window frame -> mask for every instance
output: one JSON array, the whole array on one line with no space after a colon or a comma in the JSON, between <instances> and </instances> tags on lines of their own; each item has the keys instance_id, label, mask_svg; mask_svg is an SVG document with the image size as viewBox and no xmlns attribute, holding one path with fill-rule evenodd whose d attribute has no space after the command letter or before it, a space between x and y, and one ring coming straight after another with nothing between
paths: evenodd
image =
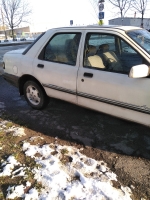
<instances>
[{"instance_id":1,"label":"window frame","mask_svg":"<svg viewBox=\"0 0 150 200\"><path fill-rule=\"evenodd\" d=\"M41 60L45 61L50 62L61 64L66 64L72 66L76 66L77 59L77 55L76 57L76 61L74 65L69 63L64 62L50 61L44 59L45 51L47 46L51 41L51 39L52 41L54 37L61 34L80 34L80 37L78 47L77 54L78 56L79 47L81 42L82 32L76 31L70 32L66 31L64 32L58 32L53 34L55 35L52 35L52 36L45 45L42 49L38 56L38 59Z\"/></svg>"},{"instance_id":2,"label":"window frame","mask_svg":"<svg viewBox=\"0 0 150 200\"><path fill-rule=\"evenodd\" d=\"M115 35L111 33L107 33L106 31L106 33L102 32L87 32L85 36L84 46L83 53L83 60L82 64L83 68L85 68L97 70L102 71L109 72L111 71L109 71L105 68L100 68L88 66L84 66L85 54L85 50L86 46L87 36L88 34L93 35L91 34L99 35L97 34L102 35L107 35L114 36L115 38L114 37L115 41L115 46L116 48L116 36L117 38L118 36L119 35ZM113 73L117 73L119 72L115 72Z\"/></svg>"},{"instance_id":3,"label":"window frame","mask_svg":"<svg viewBox=\"0 0 150 200\"><path fill-rule=\"evenodd\" d=\"M144 60L143 64L144 62L144 64L147 63L145 64L150 65L150 63L148 63L148 62L140 52L135 49L134 44L133 46L126 40L122 37L116 34L105 32L106 33L102 32L87 32L85 36L84 44L83 55L83 60L82 64L83 68L93 69L96 70L103 71L107 72L116 73L122 74L129 75L129 71L128 73L124 71L123 72L121 71L109 71L108 69L104 68L99 68L90 66L86 66L84 65L85 59L85 52L87 41L86 43L87 39L87 35L90 34L90 35L94 34L97 35L95 34L99 35L97 34L104 35L110 35L115 37L115 48L118 49L119 54L121 55L122 51L121 42L121 40L129 45L135 52L141 56L142 60Z\"/></svg>"}]
</instances>

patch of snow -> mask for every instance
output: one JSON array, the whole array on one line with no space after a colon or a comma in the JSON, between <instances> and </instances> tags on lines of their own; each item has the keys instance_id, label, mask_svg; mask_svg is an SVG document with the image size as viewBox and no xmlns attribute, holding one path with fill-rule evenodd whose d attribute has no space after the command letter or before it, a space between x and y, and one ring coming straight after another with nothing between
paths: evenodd
<instances>
[{"instance_id":1,"label":"patch of snow","mask_svg":"<svg viewBox=\"0 0 150 200\"><path fill-rule=\"evenodd\" d=\"M32 186L31 185L31 184L28 180L26 183L27 188L28 187Z\"/></svg>"},{"instance_id":2,"label":"patch of snow","mask_svg":"<svg viewBox=\"0 0 150 200\"><path fill-rule=\"evenodd\" d=\"M31 190L29 190L29 194L25 194L25 200L38 200L40 199L38 195L38 191L35 188L32 188ZM42 200L46 200L46 198ZM47 200L49 200L47 199ZM51 199L51 198L50 198Z\"/></svg>"},{"instance_id":3,"label":"patch of snow","mask_svg":"<svg viewBox=\"0 0 150 200\"><path fill-rule=\"evenodd\" d=\"M21 137L26 135L24 131L24 128L20 128L16 127L17 128L12 128L12 131L14 131L13 136L17 136Z\"/></svg>"},{"instance_id":4,"label":"patch of snow","mask_svg":"<svg viewBox=\"0 0 150 200\"><path fill-rule=\"evenodd\" d=\"M41 167L33 169L34 179L41 183L43 187L41 194L39 194L39 199L43 200L46 199L55 199L61 196L60 199L68 199L68 200L72 198L77 199L96 199L100 200L101 199L106 200L104 199L125 200L130 200L130 194L131 192L129 188L123 187L121 189L117 189L112 186L111 180L117 181L116 175L112 172L110 170L106 165L106 163L95 160L87 157L79 152L79 150L73 147L63 146L58 145L55 150L54 145L43 145L42 147L34 145L30 145L29 143L24 143L23 148L26 155L35 158L36 163ZM66 154L65 155L71 158L72 161L65 164L63 162L63 158L62 151L65 149ZM58 152L55 156L51 154L54 150ZM42 157L36 157L37 152ZM26 196L31 198L31 193ZM91 174L95 174L97 175L93 177Z\"/></svg>"},{"instance_id":5,"label":"patch of snow","mask_svg":"<svg viewBox=\"0 0 150 200\"><path fill-rule=\"evenodd\" d=\"M9 122L5 120L4 121L0 121L0 126L2 129L6 128L5 124Z\"/></svg>"},{"instance_id":6,"label":"patch of snow","mask_svg":"<svg viewBox=\"0 0 150 200\"><path fill-rule=\"evenodd\" d=\"M15 166L20 165L19 161L18 163L14 156L13 157L12 155L8 157L6 162L2 163L1 167L3 167L3 171L0 173L0 177L3 176L11 176L11 174Z\"/></svg>"},{"instance_id":7,"label":"patch of snow","mask_svg":"<svg viewBox=\"0 0 150 200\"><path fill-rule=\"evenodd\" d=\"M7 190L7 198L12 199L19 197L23 198L26 200L54 200L58 199L63 200L68 200L72 199L81 200L105 200L109 199L114 200L131 200L131 191L129 187L123 187L117 188L113 187L112 180L117 181L117 177L107 166L107 164L102 161L97 161L84 155L80 151L82 150L71 146L64 146L53 144L47 144L42 146L38 145L32 145L28 142L24 142L23 146L23 150L26 156L30 156L35 160L36 164L35 168L32 169L32 173L34 174L34 180L41 184L40 190L36 189L28 180L25 185L21 185L9 186ZM16 176L20 176L27 177L25 170L26 166L24 165L17 169L13 171L14 167L15 166L20 164L17 161L13 156L9 156L7 160L2 163L1 168L3 168L3 172L0 173L1 176L12 176L12 178ZM28 193L25 193L27 187L29 189Z\"/></svg>"},{"instance_id":8,"label":"patch of snow","mask_svg":"<svg viewBox=\"0 0 150 200\"><path fill-rule=\"evenodd\" d=\"M44 140L43 139L45 138L38 136L34 136L36 137L32 137L31 136L30 141L34 141L38 139Z\"/></svg>"},{"instance_id":9,"label":"patch of snow","mask_svg":"<svg viewBox=\"0 0 150 200\"><path fill-rule=\"evenodd\" d=\"M4 130L6 132L13 132L13 136L16 136L21 137L26 135L24 131L24 128L18 127L13 126L8 128L7 129L7 125L6 127L7 123L11 122L6 120L5 121L1 121L0 124L0 130Z\"/></svg>"},{"instance_id":10,"label":"patch of snow","mask_svg":"<svg viewBox=\"0 0 150 200\"><path fill-rule=\"evenodd\" d=\"M8 190L8 193L6 197L6 199L13 199L17 197L23 197L24 195L24 186L22 185L17 185L19 186L14 187L16 186L8 187L7 192Z\"/></svg>"}]
</instances>

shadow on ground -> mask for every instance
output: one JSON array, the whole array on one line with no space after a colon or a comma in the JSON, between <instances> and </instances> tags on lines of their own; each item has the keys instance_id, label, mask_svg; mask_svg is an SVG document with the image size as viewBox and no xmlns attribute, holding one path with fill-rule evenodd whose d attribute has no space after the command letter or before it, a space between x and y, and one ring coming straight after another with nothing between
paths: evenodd
<instances>
[{"instance_id":1,"label":"shadow on ground","mask_svg":"<svg viewBox=\"0 0 150 200\"><path fill-rule=\"evenodd\" d=\"M51 99L49 104L47 108L41 111L34 110L28 106L24 98L19 96L18 89L12 86L0 77L0 110L3 115L1 116L8 116L14 120L18 120L18 123L27 127L35 131L44 133L44 134L70 141L74 141L84 145L85 146L89 146L103 150L116 153L150 159L150 128L134 123L119 119L97 112L80 107L60 100Z\"/></svg>"},{"instance_id":2,"label":"shadow on ground","mask_svg":"<svg viewBox=\"0 0 150 200\"><path fill-rule=\"evenodd\" d=\"M116 173L120 182L125 185L130 187L134 195L133 200L150 199L150 128L134 123L119 119L97 112L80 107L60 100L52 99L46 109L40 111L32 109L26 102L23 97L19 97L18 89L12 86L8 83L0 76L0 118L12 120L16 124L26 127L29 136L36 133L43 136L44 133L45 142L51 143L55 142L55 137L59 141L61 145L72 145L83 149L82 153L97 160L104 160L108 165L112 171Z\"/></svg>"}]
</instances>

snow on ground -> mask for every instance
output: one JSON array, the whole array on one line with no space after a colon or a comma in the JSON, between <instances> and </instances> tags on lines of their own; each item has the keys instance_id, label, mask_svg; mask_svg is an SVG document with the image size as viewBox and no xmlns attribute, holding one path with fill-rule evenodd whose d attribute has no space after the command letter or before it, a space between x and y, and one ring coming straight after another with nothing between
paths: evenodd
<instances>
[{"instance_id":1,"label":"snow on ground","mask_svg":"<svg viewBox=\"0 0 150 200\"><path fill-rule=\"evenodd\" d=\"M17 38L17 41L13 41L12 37L11 39L8 39L8 41L1 40L0 44L1 43L7 44L10 43L15 44L13 43L23 42L19 40L23 38ZM34 41L36 39L32 37L28 37L27 36L26 41Z\"/></svg>"},{"instance_id":2,"label":"snow on ground","mask_svg":"<svg viewBox=\"0 0 150 200\"><path fill-rule=\"evenodd\" d=\"M4 121L0 122L0 130L5 130L5 132L13 132L13 136L19 136L20 137L25 135L24 128L12 126L11 127L7 127L7 124L8 126L10 122L8 121Z\"/></svg>"},{"instance_id":3,"label":"snow on ground","mask_svg":"<svg viewBox=\"0 0 150 200\"><path fill-rule=\"evenodd\" d=\"M31 183L27 180L25 185L20 184L20 185L9 186L7 190L7 199L15 199L16 197L20 197L26 200L73 200L104 200L108 199L115 200L130 200L131 191L130 188L121 186L120 189L113 187L113 181L117 181L117 177L107 166L107 164L102 161L97 161L86 156L81 153L83 149L78 149L72 146L62 146L57 143L56 144L36 145L31 145L31 143L36 137L30 139L30 141L24 141L22 148L26 156L28 156L35 160L36 164L32 172L36 181L42 185L40 190L35 187L32 187ZM11 176L11 178L18 176L22 176L26 180L27 175L26 172L26 166L19 163L13 155L10 155L5 161L1 161L1 171L0 176ZM21 136L20 133L19 128L15 130L15 136ZM0 128L5 128L6 121L0 123ZM28 187L29 189L28 193L25 193L27 190ZM16 165L18 167L16 170Z\"/></svg>"}]
</instances>

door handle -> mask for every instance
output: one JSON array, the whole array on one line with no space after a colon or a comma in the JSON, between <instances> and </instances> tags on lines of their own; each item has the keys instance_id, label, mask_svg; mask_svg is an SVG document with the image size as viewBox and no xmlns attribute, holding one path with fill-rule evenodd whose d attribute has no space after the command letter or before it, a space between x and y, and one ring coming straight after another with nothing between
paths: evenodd
<instances>
[{"instance_id":1,"label":"door handle","mask_svg":"<svg viewBox=\"0 0 150 200\"><path fill-rule=\"evenodd\" d=\"M44 68L44 65L42 64L38 64L37 67L42 68Z\"/></svg>"},{"instance_id":2,"label":"door handle","mask_svg":"<svg viewBox=\"0 0 150 200\"><path fill-rule=\"evenodd\" d=\"M84 77L92 78L94 76L92 75L94 74L85 72L84 75Z\"/></svg>"}]
</instances>

